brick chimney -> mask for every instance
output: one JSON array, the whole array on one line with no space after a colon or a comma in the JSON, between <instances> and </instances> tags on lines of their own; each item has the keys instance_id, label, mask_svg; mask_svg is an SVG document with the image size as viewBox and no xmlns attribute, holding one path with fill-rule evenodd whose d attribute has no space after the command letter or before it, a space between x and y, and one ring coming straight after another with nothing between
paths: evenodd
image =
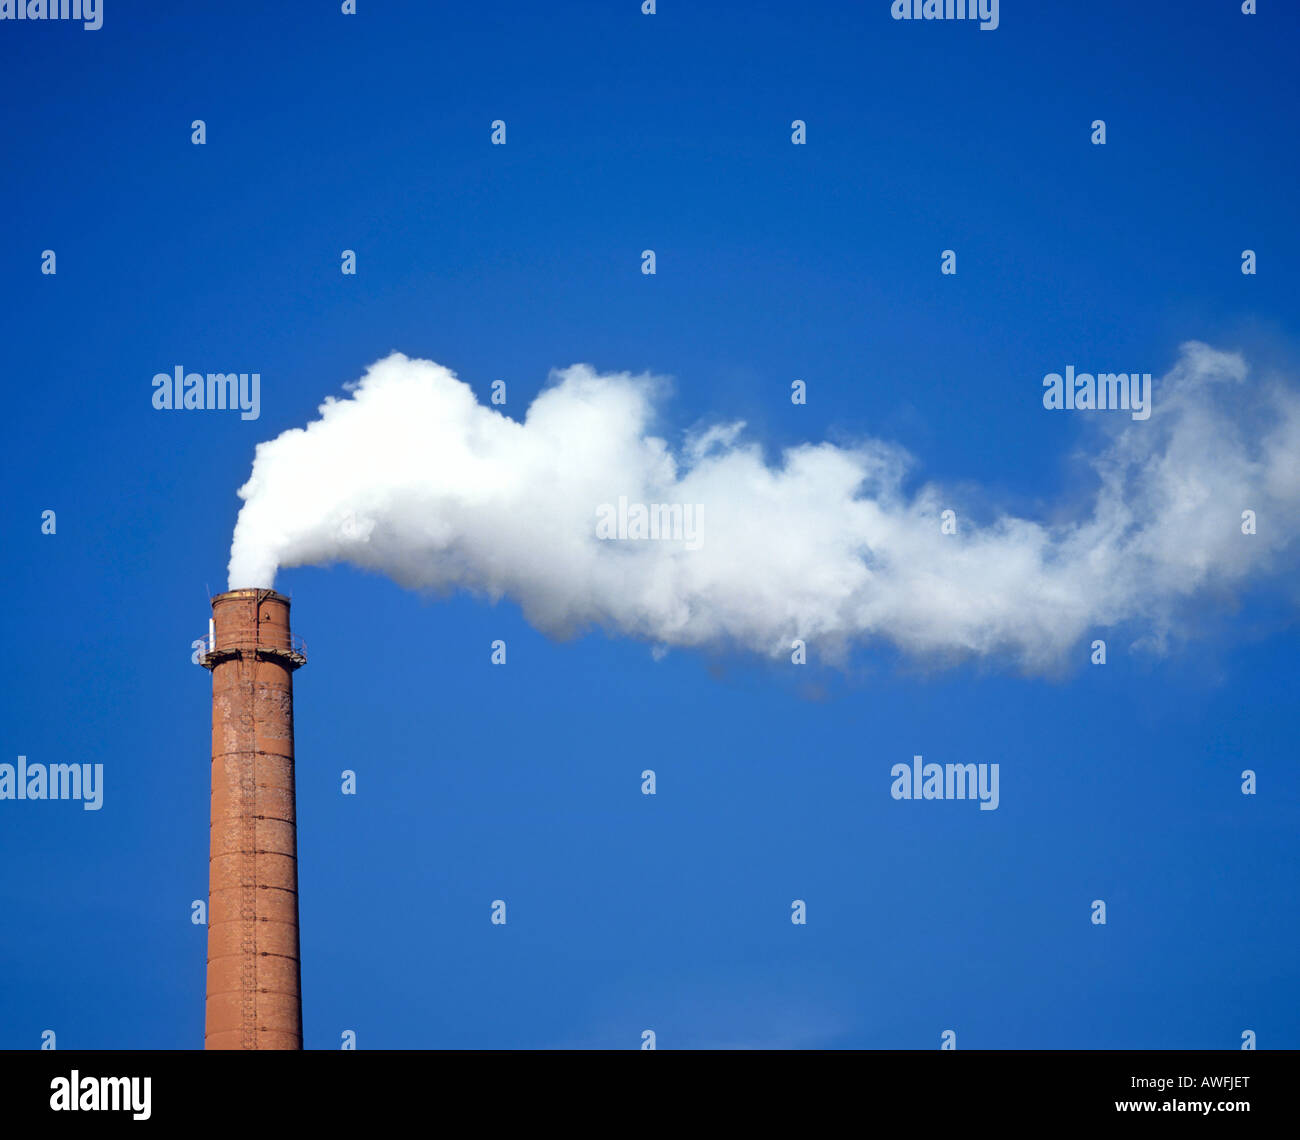
<instances>
[{"instance_id":1,"label":"brick chimney","mask_svg":"<svg viewBox=\"0 0 1300 1140\"><path fill-rule=\"evenodd\" d=\"M237 589L213 597L208 649L199 661L212 672L212 722L210 864L205 1035L206 1049L302 1049L292 678L306 658L290 631L290 599L269 589Z\"/></svg>"}]
</instances>

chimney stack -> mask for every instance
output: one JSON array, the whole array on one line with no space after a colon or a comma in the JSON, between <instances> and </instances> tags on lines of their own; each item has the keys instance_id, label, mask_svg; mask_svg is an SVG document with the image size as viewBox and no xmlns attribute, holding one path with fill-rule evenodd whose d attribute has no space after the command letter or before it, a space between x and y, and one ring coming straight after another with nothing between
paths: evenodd
<instances>
[{"instance_id":1,"label":"chimney stack","mask_svg":"<svg viewBox=\"0 0 1300 1140\"><path fill-rule=\"evenodd\" d=\"M290 631L290 599L269 589L238 589L214 596L207 653L199 659L213 677L209 904L205 1034L205 1049L302 1049L297 873L292 676L306 658Z\"/></svg>"}]
</instances>

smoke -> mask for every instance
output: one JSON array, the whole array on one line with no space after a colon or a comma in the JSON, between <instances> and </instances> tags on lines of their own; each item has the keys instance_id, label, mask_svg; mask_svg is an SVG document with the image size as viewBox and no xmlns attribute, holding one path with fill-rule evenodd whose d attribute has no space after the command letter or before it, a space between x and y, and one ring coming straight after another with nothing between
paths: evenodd
<instances>
[{"instance_id":1,"label":"smoke","mask_svg":"<svg viewBox=\"0 0 1300 1140\"><path fill-rule=\"evenodd\" d=\"M795 638L832 660L859 642L884 641L921 658L999 655L1028 670L1050 669L1070 647L1123 623L1138 641L1160 649L1204 601L1293 564L1300 513L1300 399L1293 387L1249 382L1242 358L1192 342L1153 390L1151 419L1135 423L1126 412L1087 413L1096 443L1083 461L1088 498L1072 516L1039 520L999 515L977 522L981 508L931 485L904 489L912 462L901 448L873 439L849 447L813 442L788 449L773 467L736 422L688 435L677 450L648 431L664 389L653 377L598 373L582 364L557 372L520 423L478 402L470 388L442 366L396 353L374 364L344 399L327 398L316 421L258 446L233 536L229 587L271 586L279 568L345 562L387 575L407 588L513 598L536 629L561 637L596 627L663 646L728 646L788 656ZM617 536L620 497L626 535L637 535L636 504L693 506L698 540ZM942 533L944 511L956 511L956 534ZM1255 511L1257 534L1242 533L1246 510Z\"/></svg>"}]
</instances>

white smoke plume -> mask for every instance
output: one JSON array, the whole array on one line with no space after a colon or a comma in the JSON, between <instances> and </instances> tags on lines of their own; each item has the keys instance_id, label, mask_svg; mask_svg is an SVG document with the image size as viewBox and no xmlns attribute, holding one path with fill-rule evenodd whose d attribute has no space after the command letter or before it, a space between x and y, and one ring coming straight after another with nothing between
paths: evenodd
<instances>
[{"instance_id":1,"label":"white smoke plume","mask_svg":"<svg viewBox=\"0 0 1300 1140\"><path fill-rule=\"evenodd\" d=\"M1091 413L1098 441L1086 463L1088 498L1073 515L1037 520L1000 515L977 523L978 509L932 485L905 490L911 460L900 448L872 439L848 447L816 442L787 449L773 467L736 423L687 436L678 449L648 432L664 387L652 377L597 373L585 364L558 371L519 423L484 404L444 366L395 353L372 366L344 399L327 398L316 421L259 445L233 537L229 587L271 586L279 568L345 562L387 575L405 587L443 592L461 587L489 598L512 597L535 628L560 637L596 627L663 646L735 647L787 657L796 638L833 660L856 643L885 642L918 657L998 656L1029 670L1052 669L1073 645L1123 624L1137 641L1160 648L1201 601L1294 565L1300 521L1300 396L1287 384L1252 382L1241 356L1186 343L1174 368L1153 386L1151 419L1134 422L1125 411ZM699 542L598 538L598 509L622 498L633 504L700 504ZM957 534L942 533L941 514L956 511ZM1257 534L1243 534L1243 511L1255 511Z\"/></svg>"}]
</instances>

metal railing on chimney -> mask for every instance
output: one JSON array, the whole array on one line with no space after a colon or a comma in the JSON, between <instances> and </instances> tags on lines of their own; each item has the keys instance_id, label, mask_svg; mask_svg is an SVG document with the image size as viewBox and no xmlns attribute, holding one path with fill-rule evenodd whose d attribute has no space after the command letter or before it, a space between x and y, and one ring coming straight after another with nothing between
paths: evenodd
<instances>
[{"instance_id":1,"label":"metal railing on chimney","mask_svg":"<svg viewBox=\"0 0 1300 1140\"><path fill-rule=\"evenodd\" d=\"M201 639L207 646L207 650L200 654L199 663L208 668L228 658L242 655L246 651L251 651L259 656L282 659L296 667L303 665L307 659L307 648L303 638L291 633L286 637L283 631L263 626L259 631L259 640L257 646L238 645L216 646L214 634L210 627L207 635Z\"/></svg>"}]
</instances>

